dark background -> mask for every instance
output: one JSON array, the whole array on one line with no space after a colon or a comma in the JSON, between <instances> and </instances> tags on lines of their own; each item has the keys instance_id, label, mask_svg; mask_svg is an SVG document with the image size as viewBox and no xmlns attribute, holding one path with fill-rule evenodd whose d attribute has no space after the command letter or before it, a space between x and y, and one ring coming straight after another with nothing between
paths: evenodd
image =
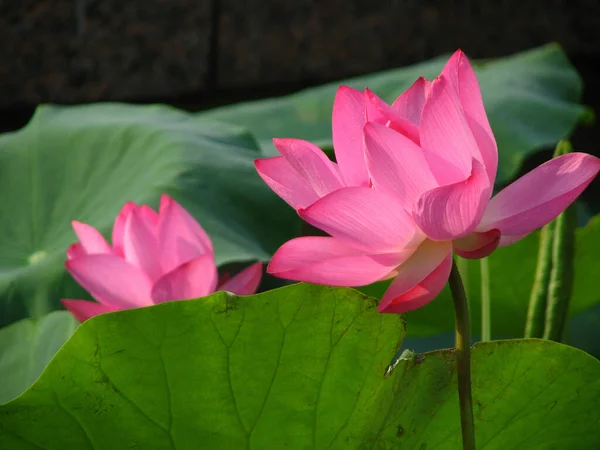
<instances>
[{"instance_id":1,"label":"dark background","mask_svg":"<svg viewBox=\"0 0 600 450\"><path fill-rule=\"evenodd\" d=\"M48 102L67 104L100 101L166 102L191 111L248 99L279 95L324 82L414 63L461 48L472 58L488 58L506 55L553 41L561 44L584 79L585 87L583 102L597 109L600 105L600 70L600 0L481 0L167 0L0 0L0 132L18 128L28 121L36 105ZM597 142L600 132L598 125L578 129L574 137L575 148L598 154Z\"/></svg>"}]
</instances>

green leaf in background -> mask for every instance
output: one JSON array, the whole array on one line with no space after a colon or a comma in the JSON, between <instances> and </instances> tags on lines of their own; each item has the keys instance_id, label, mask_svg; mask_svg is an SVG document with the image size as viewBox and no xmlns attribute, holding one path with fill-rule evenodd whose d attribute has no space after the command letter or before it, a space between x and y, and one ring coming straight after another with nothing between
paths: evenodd
<instances>
[{"instance_id":1,"label":"green leaf in background","mask_svg":"<svg viewBox=\"0 0 600 450\"><path fill-rule=\"evenodd\" d=\"M496 338L518 337L523 336L529 297L534 278L539 242L539 232L535 232L518 243L498 249L488 257L490 270L492 335ZM588 222L586 226L576 230L574 280L570 311L571 316L579 314L591 307L600 304L600 289L598 289L598 278L600 274L598 259L600 252L600 214ZM422 308L407 314L407 337L420 337L431 336L453 330L454 325L453 304L447 286L434 301ZM480 333L481 309L479 260L464 261L467 268L468 292L474 335ZM390 282L386 281L358 289L373 297L380 298Z\"/></svg>"},{"instance_id":2,"label":"green leaf in background","mask_svg":"<svg viewBox=\"0 0 600 450\"><path fill-rule=\"evenodd\" d=\"M573 129L586 110L579 104L583 82L559 46L554 44L506 57L475 63L487 113L499 147L499 162L497 184L504 184L514 177L527 155L545 146L554 146L558 140L567 136ZM334 95L339 85L344 84L361 90L367 86L385 100L391 102L407 88L420 76L432 79L439 74L449 55L444 55L433 60L412 66L335 82L315 88L311 88L286 97L249 102L200 113L200 117L206 117L247 127L259 139L263 152L267 155L277 154L270 140L274 137L289 137L305 139L323 147L331 147L331 113Z\"/></svg>"},{"instance_id":3,"label":"green leaf in background","mask_svg":"<svg viewBox=\"0 0 600 450\"><path fill-rule=\"evenodd\" d=\"M173 196L200 221L213 240L217 263L255 259L267 260L281 243L297 234L299 222L294 212L276 197L256 174L253 161L260 154L252 137L238 127L210 122L172 108L161 106L138 106L119 104L99 104L79 107L40 106L28 125L19 131L0 135L0 249L0 326L28 315L40 316L58 307L59 297L78 292L63 268L66 248L77 239L71 228L72 219L88 223L109 235L115 216L127 200L156 205L160 194L164 192Z\"/></svg>"},{"instance_id":4,"label":"green leaf in background","mask_svg":"<svg viewBox=\"0 0 600 450\"><path fill-rule=\"evenodd\" d=\"M300 449L460 449L460 429L453 351L447 350L406 357L399 362L388 377L383 376L403 337L403 323L400 316L377 314L375 301L349 289L298 284L249 297L220 293L198 300L165 303L152 307L98 316L83 324L60 351L37 382L19 398L0 407L0 448L21 449L199 449L275 448ZM600 420L597 403L600 393L600 363L580 350L539 340L494 342L476 346L473 352L475 415L479 448L489 450L598 449L600 437L592 425Z\"/></svg>"},{"instance_id":5,"label":"green leaf in background","mask_svg":"<svg viewBox=\"0 0 600 450\"><path fill-rule=\"evenodd\" d=\"M27 389L38 377L51 359L77 328L78 322L67 311L57 311L38 319L26 319L0 329L0 390L0 404L4 403L15 398Z\"/></svg>"}]
</instances>

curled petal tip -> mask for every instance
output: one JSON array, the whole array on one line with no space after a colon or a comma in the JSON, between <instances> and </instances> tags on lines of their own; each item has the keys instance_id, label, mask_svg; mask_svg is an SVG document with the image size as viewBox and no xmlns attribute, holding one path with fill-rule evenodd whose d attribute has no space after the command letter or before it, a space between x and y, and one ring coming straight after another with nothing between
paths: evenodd
<instances>
[{"instance_id":1,"label":"curled petal tip","mask_svg":"<svg viewBox=\"0 0 600 450\"><path fill-rule=\"evenodd\" d=\"M237 295L251 295L255 293L259 286L262 276L262 264L260 261L249 266L224 283L219 288L219 290L229 291Z\"/></svg>"},{"instance_id":2,"label":"curled petal tip","mask_svg":"<svg viewBox=\"0 0 600 450\"><path fill-rule=\"evenodd\" d=\"M493 229L483 233L479 233L475 232L461 239L453 241L453 245L454 253L466 259L479 259L488 256L499 246L501 238L501 232L497 229Z\"/></svg>"},{"instance_id":3,"label":"curled petal tip","mask_svg":"<svg viewBox=\"0 0 600 450\"><path fill-rule=\"evenodd\" d=\"M442 290L448 280L452 264L452 256L449 252L444 258L439 265L433 267L431 272L421 272L422 279L417 281L419 277L415 277L419 271L412 273L404 273L400 272L398 276L392 283L384 295L378 307L379 313L390 313L399 314L408 312L423 307L434 299ZM435 263L435 259L429 261ZM427 269L424 265L421 269Z\"/></svg>"}]
</instances>

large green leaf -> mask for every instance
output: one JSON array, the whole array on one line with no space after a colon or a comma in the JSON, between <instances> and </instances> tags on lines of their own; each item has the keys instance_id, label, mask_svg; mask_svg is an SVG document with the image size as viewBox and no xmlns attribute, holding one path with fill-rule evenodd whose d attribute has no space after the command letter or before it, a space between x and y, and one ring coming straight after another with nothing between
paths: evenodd
<instances>
[{"instance_id":1,"label":"large green leaf","mask_svg":"<svg viewBox=\"0 0 600 450\"><path fill-rule=\"evenodd\" d=\"M0 404L13 399L26 390L38 377L51 359L77 328L78 323L69 312L57 311L38 319L26 319L13 324L0 330L0 381Z\"/></svg>"},{"instance_id":2,"label":"large green leaf","mask_svg":"<svg viewBox=\"0 0 600 450\"><path fill-rule=\"evenodd\" d=\"M534 278L540 234L536 232L519 242L510 246L498 249L488 258L490 271L492 335L497 338L516 337L523 336L530 293ZM585 227L576 230L576 240L574 282L570 311L571 316L579 314L592 306L600 304L600 291L598 287L598 277L600 270L597 262L600 251L600 215L593 218ZM454 324L453 303L447 286L438 297L425 307L407 314L407 335L411 337L430 336L453 330ZM481 308L480 262L477 260L465 261L467 272L462 274L468 289L473 329L476 334L480 332ZM379 298L391 282L387 281L361 288L361 292Z\"/></svg>"},{"instance_id":3,"label":"large green leaf","mask_svg":"<svg viewBox=\"0 0 600 450\"><path fill-rule=\"evenodd\" d=\"M282 242L296 234L299 223L294 213L269 190L256 174L252 161L260 154L252 137L238 127L207 121L168 107L100 104L78 107L40 107L28 125L21 130L0 136L0 249L0 325L27 315L41 315L56 306L62 295L81 294L65 274L63 264L67 247L76 239L69 222L79 220L90 224L108 234L118 210L128 200L156 205L161 192L169 193L183 204L202 224L213 239L218 263L256 259L266 260Z\"/></svg>"},{"instance_id":4,"label":"large green leaf","mask_svg":"<svg viewBox=\"0 0 600 450\"><path fill-rule=\"evenodd\" d=\"M21 449L217 449L258 448L319 449L397 448L416 449L459 449L459 418L452 350L439 351L400 361L387 378L384 374L402 339L403 327L400 316L377 314L375 301L349 289L298 284L250 297L219 293L203 299L169 303L99 316L83 324L57 355L33 387L17 399L0 407L0 448ZM475 347L473 354L474 388L477 435L481 448L488 450L574 448L585 450L598 448L600 438L591 425L600 420L597 400L600 393L600 363L582 352L563 345L534 340L497 342Z\"/></svg>"},{"instance_id":5,"label":"large green leaf","mask_svg":"<svg viewBox=\"0 0 600 450\"><path fill-rule=\"evenodd\" d=\"M292 439L296 448L326 445L351 433L364 433L370 426L370 417L355 418L353 412L378 406L372 403L384 386L379 381L402 339L403 327L400 316L386 316L376 313L376 302L353 290L306 285L296 285L249 297L238 297L220 292L204 299L167 303L153 307L99 316L84 323L51 363L37 383L21 397L0 409L0 448L28 448L28 442L43 448L77 449L128 448L135 445L143 449L188 448L226 449L245 448L251 443L254 448L277 448L280 442ZM338 433L347 423L353 425L345 434Z\"/></svg>"},{"instance_id":6,"label":"large green leaf","mask_svg":"<svg viewBox=\"0 0 600 450\"><path fill-rule=\"evenodd\" d=\"M501 184L506 182L516 174L526 155L545 146L552 145L570 133L584 112L584 108L578 104L582 89L582 81L562 50L556 44L547 46L506 57L479 62L475 65L489 119L499 146L499 164L497 182ZM263 152L268 155L276 154L271 142L272 137L292 137L306 139L324 147L331 147L331 111L335 92L340 83L362 90L366 85L387 101L392 101L420 76L430 79L438 75L449 55L445 55L427 62L408 67L340 81L315 88L308 89L286 97L244 103L201 113L202 117L208 117L245 126L259 138Z\"/></svg>"}]
</instances>

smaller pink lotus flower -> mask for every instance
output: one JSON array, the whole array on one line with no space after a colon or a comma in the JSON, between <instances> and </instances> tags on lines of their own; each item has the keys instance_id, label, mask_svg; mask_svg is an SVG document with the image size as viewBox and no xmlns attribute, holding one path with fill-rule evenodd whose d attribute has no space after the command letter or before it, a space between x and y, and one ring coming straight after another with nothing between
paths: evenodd
<instances>
[{"instance_id":1,"label":"smaller pink lotus flower","mask_svg":"<svg viewBox=\"0 0 600 450\"><path fill-rule=\"evenodd\" d=\"M180 205L167 195L162 195L158 214L146 205L140 206L132 202L126 203L116 218L112 232L112 248L96 229L84 223L73 221L72 225L80 242L71 245L67 252L66 268L79 284L83 286L98 302L67 299L62 300L63 304L80 322L102 313L147 306L167 301L202 297L219 290L231 292L238 295L249 295L255 293L262 276L262 262L255 263L232 278L226 275L219 281L211 240L199 223Z\"/></svg>"}]
</instances>

